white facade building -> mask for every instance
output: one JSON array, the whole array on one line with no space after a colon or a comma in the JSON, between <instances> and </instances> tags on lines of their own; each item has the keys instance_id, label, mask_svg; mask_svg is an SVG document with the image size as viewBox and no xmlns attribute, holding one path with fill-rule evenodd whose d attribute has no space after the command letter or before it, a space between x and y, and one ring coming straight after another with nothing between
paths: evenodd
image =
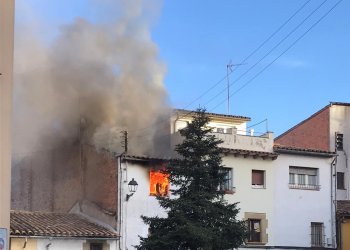
<instances>
[{"instance_id":1,"label":"white facade building","mask_svg":"<svg viewBox=\"0 0 350 250\"><path fill-rule=\"evenodd\" d=\"M335 247L335 231L332 213L331 165L335 155L328 152L291 148L278 148L277 146L276 151L280 153L274 164L274 211L274 224L272 225L274 234L274 242L276 246L301 248L310 247L326 247L330 248Z\"/></svg>"},{"instance_id":2,"label":"white facade building","mask_svg":"<svg viewBox=\"0 0 350 250\"><path fill-rule=\"evenodd\" d=\"M273 169L273 161L277 158L277 154L273 152L273 133L267 133L260 136L255 136L246 131L246 123L251 119L247 117L214 114L208 113L211 120L209 126L213 128L216 136L224 141L220 146L224 148L225 154L222 161L227 171L228 180L224 187L226 193L225 197L230 203L239 202L238 207L240 208L239 219L247 220L258 232L253 238L249 239L246 247L253 248L257 246L273 246L273 236L271 227L273 219L273 196L274 192ZM121 241L122 249L133 249L133 245L139 244L139 235L145 237L148 233L148 229L141 219L141 215L150 216L165 216L156 199L154 191L156 183L152 179L159 168L165 167L166 160L144 157L126 156L120 158L121 170L119 174L121 184L120 195L122 204L121 209ZM172 145L176 145L181 141L178 130L186 126L192 120L192 115L188 115L187 111L180 110L175 113L171 122ZM138 190L127 200L128 184L134 178L138 184ZM165 190L161 188L155 191L161 193Z\"/></svg>"}]
</instances>

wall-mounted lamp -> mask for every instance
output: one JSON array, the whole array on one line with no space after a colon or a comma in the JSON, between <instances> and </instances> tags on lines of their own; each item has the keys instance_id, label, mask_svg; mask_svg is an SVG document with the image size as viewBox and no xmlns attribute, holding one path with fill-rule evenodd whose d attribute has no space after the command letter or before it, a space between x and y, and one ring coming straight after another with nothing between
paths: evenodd
<instances>
[{"instance_id":1,"label":"wall-mounted lamp","mask_svg":"<svg viewBox=\"0 0 350 250\"><path fill-rule=\"evenodd\" d=\"M130 193L131 194L127 194L126 197L126 201L128 201L132 195L136 192L138 185L138 184L134 179L133 177L132 179L128 184L129 189Z\"/></svg>"}]
</instances>

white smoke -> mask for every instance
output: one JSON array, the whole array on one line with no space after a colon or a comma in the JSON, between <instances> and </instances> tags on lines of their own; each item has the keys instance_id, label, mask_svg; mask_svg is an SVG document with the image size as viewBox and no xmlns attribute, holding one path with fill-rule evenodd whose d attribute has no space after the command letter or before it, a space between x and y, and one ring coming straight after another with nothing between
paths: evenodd
<instances>
[{"instance_id":1,"label":"white smoke","mask_svg":"<svg viewBox=\"0 0 350 250\"><path fill-rule=\"evenodd\" d=\"M109 6L110 1L106 0L105 7L111 13L116 10L116 17L109 16L100 22L77 18L73 23L62 26L52 41L42 41L29 25L17 26L15 51L14 132L14 154L29 154L34 151L45 150L56 147L58 144L76 142L84 135L87 142L94 143L98 149L105 148L114 152L122 152L120 130L128 130L130 139L129 152L136 154L148 154L153 151L153 137L158 130L156 125L158 120L168 112L167 95L163 83L166 67L159 59L157 46L152 40L149 26L148 1L120 1Z\"/></svg>"}]
</instances>

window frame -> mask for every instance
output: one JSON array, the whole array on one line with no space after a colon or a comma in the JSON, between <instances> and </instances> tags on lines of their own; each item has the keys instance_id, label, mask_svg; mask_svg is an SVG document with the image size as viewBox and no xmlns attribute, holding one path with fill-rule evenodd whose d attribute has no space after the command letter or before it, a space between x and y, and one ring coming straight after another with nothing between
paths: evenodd
<instances>
[{"instance_id":1,"label":"window frame","mask_svg":"<svg viewBox=\"0 0 350 250\"><path fill-rule=\"evenodd\" d=\"M254 218L250 218L247 220L248 226L248 240L247 238L248 243L261 243L262 241L262 226L261 219ZM258 223L259 227L258 230L260 231L255 231L254 224L257 223ZM258 240L255 239L256 235L258 238Z\"/></svg>"},{"instance_id":2,"label":"window frame","mask_svg":"<svg viewBox=\"0 0 350 250\"><path fill-rule=\"evenodd\" d=\"M336 176L337 188L339 190L346 190L345 187L345 173L343 172L337 172ZM342 184L340 187L340 183ZM342 176L341 177L341 178L338 177ZM339 181L340 180L342 181Z\"/></svg>"},{"instance_id":3,"label":"window frame","mask_svg":"<svg viewBox=\"0 0 350 250\"><path fill-rule=\"evenodd\" d=\"M89 244L89 249L92 250L103 250L103 243L97 242L93 242ZM98 247L98 249L95 248Z\"/></svg>"},{"instance_id":4,"label":"window frame","mask_svg":"<svg viewBox=\"0 0 350 250\"><path fill-rule=\"evenodd\" d=\"M266 172L265 170L253 169L252 169L251 173L252 177L251 180L251 184L252 188L258 189L262 189L266 188ZM254 177L254 173L259 173L263 176L259 177L262 178L262 184L255 184Z\"/></svg>"},{"instance_id":5,"label":"window frame","mask_svg":"<svg viewBox=\"0 0 350 250\"><path fill-rule=\"evenodd\" d=\"M170 184L169 177L165 174L162 173L161 170L157 169L151 169L149 172L149 195L152 196L162 196L164 197L169 196L169 192ZM166 190L163 192L159 192L157 191L157 187L152 187L153 184L157 185L158 183L156 180L155 183L151 183L154 181L152 181L153 179L151 178L155 178L156 175L162 175L164 176L162 177L167 179L166 184L167 182ZM153 188L156 191L154 192L153 193Z\"/></svg>"},{"instance_id":6,"label":"window frame","mask_svg":"<svg viewBox=\"0 0 350 250\"><path fill-rule=\"evenodd\" d=\"M324 247L325 242L324 241L325 237L324 236L324 224L321 222L311 222L310 228L311 234L310 233L311 239L311 246L314 247Z\"/></svg>"},{"instance_id":7,"label":"window frame","mask_svg":"<svg viewBox=\"0 0 350 250\"><path fill-rule=\"evenodd\" d=\"M224 180L226 181L225 182L219 186L219 190L225 193L226 194L234 194L235 192L234 181L233 176L233 168L223 167L220 171L222 174L223 172L228 173L229 178Z\"/></svg>"},{"instance_id":8,"label":"window frame","mask_svg":"<svg viewBox=\"0 0 350 250\"><path fill-rule=\"evenodd\" d=\"M314 190L318 191L320 190L319 179L319 169L317 168L308 167L294 166L289 166L289 180L288 185L290 189Z\"/></svg>"}]
</instances>

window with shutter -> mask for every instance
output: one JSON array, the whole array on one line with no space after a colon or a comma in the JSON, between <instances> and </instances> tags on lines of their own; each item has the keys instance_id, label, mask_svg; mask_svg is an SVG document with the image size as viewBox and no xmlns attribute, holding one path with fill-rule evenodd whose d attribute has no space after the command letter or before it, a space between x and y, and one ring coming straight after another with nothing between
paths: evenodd
<instances>
[{"instance_id":1,"label":"window with shutter","mask_svg":"<svg viewBox=\"0 0 350 250\"><path fill-rule=\"evenodd\" d=\"M265 187L265 171L261 170L252 170L252 186L255 187L261 188Z\"/></svg>"}]
</instances>

